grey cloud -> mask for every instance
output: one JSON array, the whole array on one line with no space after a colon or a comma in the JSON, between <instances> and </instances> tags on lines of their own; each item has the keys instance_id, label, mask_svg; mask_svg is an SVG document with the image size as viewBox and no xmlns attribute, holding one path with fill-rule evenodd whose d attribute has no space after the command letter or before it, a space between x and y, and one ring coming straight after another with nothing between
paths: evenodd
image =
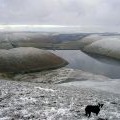
<instances>
[{"instance_id":1,"label":"grey cloud","mask_svg":"<svg viewBox=\"0 0 120 120\"><path fill-rule=\"evenodd\" d=\"M89 26L97 26L110 27L116 26L117 28L120 24L120 17L119 13L120 9L120 0L0 0L0 23L3 24L50 24L69 25Z\"/></svg>"}]
</instances>

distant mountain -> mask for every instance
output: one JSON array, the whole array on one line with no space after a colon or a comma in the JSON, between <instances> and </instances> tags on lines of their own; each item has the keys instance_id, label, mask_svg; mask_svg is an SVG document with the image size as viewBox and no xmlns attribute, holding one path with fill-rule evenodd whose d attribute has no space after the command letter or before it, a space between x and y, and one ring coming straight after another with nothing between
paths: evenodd
<instances>
[{"instance_id":1,"label":"distant mountain","mask_svg":"<svg viewBox=\"0 0 120 120\"><path fill-rule=\"evenodd\" d=\"M80 43L81 39L83 39L90 35L97 35L95 34L102 36L116 36L114 35L120 36L120 34L114 33L62 33L46 32L30 32L25 31L21 32L0 32L0 49L9 49L19 47L32 47L48 49L79 49L80 47Z\"/></svg>"}]
</instances>

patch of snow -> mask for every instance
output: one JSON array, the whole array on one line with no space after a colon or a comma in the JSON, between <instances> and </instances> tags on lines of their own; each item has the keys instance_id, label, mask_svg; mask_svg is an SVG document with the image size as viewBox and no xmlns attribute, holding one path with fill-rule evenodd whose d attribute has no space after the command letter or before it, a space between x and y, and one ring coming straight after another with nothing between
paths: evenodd
<instances>
[{"instance_id":1,"label":"patch of snow","mask_svg":"<svg viewBox=\"0 0 120 120\"><path fill-rule=\"evenodd\" d=\"M28 113L28 111L24 109L25 110L21 110L21 111L23 115L27 115Z\"/></svg>"},{"instance_id":2,"label":"patch of snow","mask_svg":"<svg viewBox=\"0 0 120 120\"><path fill-rule=\"evenodd\" d=\"M10 117L2 117L4 118L0 118L0 120L10 120Z\"/></svg>"},{"instance_id":3,"label":"patch of snow","mask_svg":"<svg viewBox=\"0 0 120 120\"><path fill-rule=\"evenodd\" d=\"M63 115L68 113L69 111L69 109L61 108L60 108L57 110L57 114L59 114Z\"/></svg>"},{"instance_id":4,"label":"patch of snow","mask_svg":"<svg viewBox=\"0 0 120 120\"><path fill-rule=\"evenodd\" d=\"M37 89L43 90L49 92L55 92L56 90L46 88L38 87L34 87Z\"/></svg>"},{"instance_id":5,"label":"patch of snow","mask_svg":"<svg viewBox=\"0 0 120 120\"><path fill-rule=\"evenodd\" d=\"M21 100L24 102L36 102L36 99L31 97L20 97L20 101Z\"/></svg>"}]
</instances>

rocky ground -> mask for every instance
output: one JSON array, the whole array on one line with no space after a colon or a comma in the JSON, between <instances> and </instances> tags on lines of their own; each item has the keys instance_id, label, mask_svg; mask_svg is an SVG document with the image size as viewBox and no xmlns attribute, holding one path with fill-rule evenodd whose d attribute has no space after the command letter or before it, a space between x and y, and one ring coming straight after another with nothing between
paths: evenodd
<instances>
[{"instance_id":1,"label":"rocky ground","mask_svg":"<svg viewBox=\"0 0 120 120\"><path fill-rule=\"evenodd\" d=\"M0 120L88 120L88 118L83 114L85 114L84 110L86 105L91 104L96 104L99 102L104 103L104 105L100 112L101 113L97 116L93 114L92 115L89 119L90 120L98 120L98 118L106 118L109 120L119 120L120 118L120 95L115 93L92 88L93 87L79 86L70 85L68 86L64 85L63 80L62 78L62 80L61 84L55 84L41 83L37 81L31 82L25 81L27 82L19 81L13 81L0 79ZM63 69L56 70L59 71L58 78L60 78L60 74L63 79L65 76L65 71L67 70L67 73L71 73L72 74L66 74L66 76L68 75L73 81L76 76L76 79L80 78L75 71L62 68ZM86 82L88 78L93 79L95 82L95 79L100 82L102 82L105 78L109 80L110 79L105 77L99 76L97 80L97 75L93 76L95 75L89 73L81 72L81 77L80 82L86 78ZM22 80L30 79L30 75L25 74ZM51 73L49 76L46 70L46 74L41 74L45 77L44 75L48 75L49 81L51 75L53 79L54 74ZM53 73L56 73L54 69ZM19 78L21 78L20 76L19 74Z\"/></svg>"},{"instance_id":2,"label":"rocky ground","mask_svg":"<svg viewBox=\"0 0 120 120\"><path fill-rule=\"evenodd\" d=\"M74 80L75 81L83 81L90 80L101 81L107 79L105 80L110 80L110 78L100 75L96 75L91 73L76 69L77 70L73 69L64 67L62 68L60 68L58 69L45 71L32 73L21 74L17 74L12 77L13 80L18 81L23 81L35 83L47 83L51 84L64 83L69 82Z\"/></svg>"}]
</instances>

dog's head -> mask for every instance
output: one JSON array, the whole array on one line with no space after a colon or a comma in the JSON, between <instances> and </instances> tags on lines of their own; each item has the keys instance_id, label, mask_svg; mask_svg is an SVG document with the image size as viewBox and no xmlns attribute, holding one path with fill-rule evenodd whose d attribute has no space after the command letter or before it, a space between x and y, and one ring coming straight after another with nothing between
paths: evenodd
<instances>
[{"instance_id":1,"label":"dog's head","mask_svg":"<svg viewBox=\"0 0 120 120\"><path fill-rule=\"evenodd\" d=\"M98 103L99 108L102 108L104 104Z\"/></svg>"}]
</instances>

